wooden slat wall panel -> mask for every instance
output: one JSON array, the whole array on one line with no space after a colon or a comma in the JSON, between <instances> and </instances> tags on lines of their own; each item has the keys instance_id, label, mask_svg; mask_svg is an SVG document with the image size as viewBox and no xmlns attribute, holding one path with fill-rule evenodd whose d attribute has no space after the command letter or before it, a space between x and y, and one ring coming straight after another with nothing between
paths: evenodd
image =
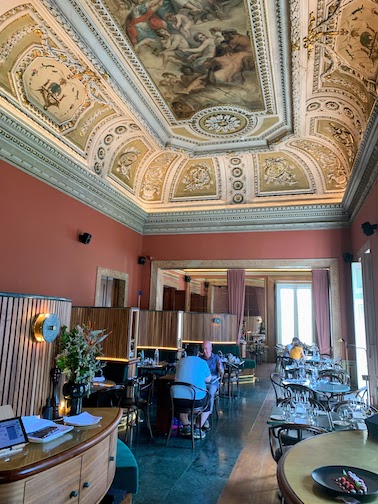
<instances>
[{"instance_id":1,"label":"wooden slat wall panel","mask_svg":"<svg viewBox=\"0 0 378 504\"><path fill-rule=\"evenodd\" d=\"M128 336L131 313L130 308L117 308L95 307L73 307L71 317L71 329L79 324L83 324L88 325L94 329L105 329L112 333L102 342L103 352L107 357L112 357L127 358L128 352Z\"/></svg>"},{"instance_id":2,"label":"wooden slat wall panel","mask_svg":"<svg viewBox=\"0 0 378 504\"><path fill-rule=\"evenodd\" d=\"M71 310L71 301L62 299L47 298L12 294L0 294L0 405L10 404L17 415L30 415L39 414L42 407L45 403L47 397L51 396L51 387L50 371L54 366L54 359L56 352L56 343L37 343L32 336L31 329L35 316L40 313L56 313L60 318L62 325L69 325Z\"/></svg>"},{"instance_id":3,"label":"wooden slat wall panel","mask_svg":"<svg viewBox=\"0 0 378 504\"><path fill-rule=\"evenodd\" d=\"M209 340L213 342L231 342L235 343L237 339L237 319L236 315L226 314L197 313L191 312L185 312L183 316L183 341L192 341L201 342L204 340ZM216 324L212 321L215 317L220 319L220 324Z\"/></svg>"},{"instance_id":4,"label":"wooden slat wall panel","mask_svg":"<svg viewBox=\"0 0 378 504\"><path fill-rule=\"evenodd\" d=\"M178 322L178 312L174 311L157 311L141 310L140 313L139 326L138 347L143 347L148 346L158 348L166 347L173 348L177 348L178 346L177 340Z\"/></svg>"}]
</instances>

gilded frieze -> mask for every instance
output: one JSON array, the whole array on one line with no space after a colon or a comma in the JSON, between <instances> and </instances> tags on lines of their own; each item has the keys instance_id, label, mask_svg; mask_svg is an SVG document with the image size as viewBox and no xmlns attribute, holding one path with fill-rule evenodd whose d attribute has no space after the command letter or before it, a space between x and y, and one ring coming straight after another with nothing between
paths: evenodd
<instances>
[{"instance_id":1,"label":"gilded frieze","mask_svg":"<svg viewBox=\"0 0 378 504\"><path fill-rule=\"evenodd\" d=\"M178 154L168 152L161 154L150 163L147 168L144 175L140 190L140 199L151 202L161 201L162 197L162 190L168 170L171 165L178 156Z\"/></svg>"},{"instance_id":2,"label":"gilded frieze","mask_svg":"<svg viewBox=\"0 0 378 504\"><path fill-rule=\"evenodd\" d=\"M140 140L136 139L123 146L117 154L111 168L111 175L124 184L128 188L133 191L138 170L142 162L148 151L148 147Z\"/></svg>"},{"instance_id":3,"label":"gilded frieze","mask_svg":"<svg viewBox=\"0 0 378 504\"><path fill-rule=\"evenodd\" d=\"M341 124L337 122L328 120L319 120L317 124L318 131L319 133L332 139L333 143L335 143L344 153L349 163L350 167L352 166L357 150L355 141L352 134L348 128Z\"/></svg>"},{"instance_id":4,"label":"gilded frieze","mask_svg":"<svg viewBox=\"0 0 378 504\"><path fill-rule=\"evenodd\" d=\"M258 156L259 170L259 191L261 194L268 193L270 194L275 193L306 191L310 189L310 185L305 173L299 163L283 152L271 154L262 154Z\"/></svg>"},{"instance_id":5,"label":"gilded frieze","mask_svg":"<svg viewBox=\"0 0 378 504\"><path fill-rule=\"evenodd\" d=\"M185 165L180 175L173 198L188 198L208 196L215 196L217 193L217 189L215 169L212 159L199 159L188 161Z\"/></svg>"},{"instance_id":6,"label":"gilded frieze","mask_svg":"<svg viewBox=\"0 0 378 504\"><path fill-rule=\"evenodd\" d=\"M304 151L314 159L322 174L326 191L341 190L345 189L349 179L350 172L348 167L344 166L339 157L328 147L316 141L312 140L303 139L291 142L290 145Z\"/></svg>"}]
</instances>

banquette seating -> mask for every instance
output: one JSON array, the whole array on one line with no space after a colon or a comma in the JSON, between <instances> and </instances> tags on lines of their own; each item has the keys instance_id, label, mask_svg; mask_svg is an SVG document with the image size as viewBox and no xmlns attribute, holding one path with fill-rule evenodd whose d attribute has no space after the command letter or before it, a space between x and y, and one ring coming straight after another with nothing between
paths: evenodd
<instances>
[{"instance_id":1,"label":"banquette seating","mask_svg":"<svg viewBox=\"0 0 378 504\"><path fill-rule=\"evenodd\" d=\"M229 353L241 358L240 349L240 345L235 343L229 343L223 344L213 343L213 353L216 354L220 351L221 351L223 355L227 355ZM256 366L256 361L253 359L240 359L244 361L244 368L247 369L254 369Z\"/></svg>"}]
</instances>

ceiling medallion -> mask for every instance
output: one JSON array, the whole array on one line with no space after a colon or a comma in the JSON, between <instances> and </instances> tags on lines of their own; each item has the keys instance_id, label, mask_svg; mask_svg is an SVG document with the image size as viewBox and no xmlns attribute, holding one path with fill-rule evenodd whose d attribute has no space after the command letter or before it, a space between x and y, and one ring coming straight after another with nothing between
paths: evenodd
<instances>
[{"instance_id":1,"label":"ceiling medallion","mask_svg":"<svg viewBox=\"0 0 378 504\"><path fill-rule=\"evenodd\" d=\"M257 119L244 111L245 110L233 107L212 107L199 112L193 116L192 127L198 132L211 137L226 137L244 134L256 126Z\"/></svg>"}]
</instances>

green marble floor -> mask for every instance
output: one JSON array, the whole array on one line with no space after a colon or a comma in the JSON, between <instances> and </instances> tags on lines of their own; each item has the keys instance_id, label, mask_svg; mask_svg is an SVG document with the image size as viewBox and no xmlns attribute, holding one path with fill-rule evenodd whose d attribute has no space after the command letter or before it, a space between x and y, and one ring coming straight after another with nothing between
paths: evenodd
<instances>
[{"instance_id":1,"label":"green marble floor","mask_svg":"<svg viewBox=\"0 0 378 504\"><path fill-rule=\"evenodd\" d=\"M133 496L133 504L198 504L216 504L221 493L245 444L262 405L270 389L269 375L273 365L264 364L256 368L257 380L253 383L241 382L239 396L231 398L220 397L219 412L219 420L214 420L213 427L207 434L205 439L196 441L194 450L192 450L190 438L172 437L167 447L166 438L162 436L151 439L143 423L130 446L139 464L140 478L139 493Z\"/></svg>"}]
</instances>

